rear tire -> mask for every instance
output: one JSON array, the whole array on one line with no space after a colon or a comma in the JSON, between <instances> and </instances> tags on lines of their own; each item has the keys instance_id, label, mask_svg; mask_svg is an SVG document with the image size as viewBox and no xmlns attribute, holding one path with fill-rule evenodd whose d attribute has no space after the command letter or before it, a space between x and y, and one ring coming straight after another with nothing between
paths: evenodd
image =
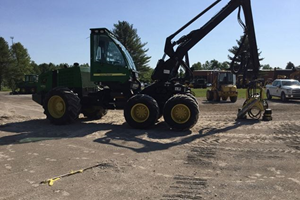
<instances>
[{"instance_id":1,"label":"rear tire","mask_svg":"<svg viewBox=\"0 0 300 200\"><path fill-rule=\"evenodd\" d=\"M81 108L80 100L77 94L76 94L71 90L65 87L56 87L46 94L44 102L43 104L44 112L45 116L46 115L48 120L52 123L57 125L61 125L71 123L77 119L79 115Z\"/></svg>"},{"instance_id":2,"label":"rear tire","mask_svg":"<svg viewBox=\"0 0 300 200\"><path fill-rule=\"evenodd\" d=\"M166 123L173 129L180 130L184 130L192 128L197 122L199 117L199 108L197 104L191 97L184 95L176 95L172 97L165 103L165 104L163 112L164 112L163 116Z\"/></svg>"},{"instance_id":3,"label":"rear tire","mask_svg":"<svg viewBox=\"0 0 300 200\"><path fill-rule=\"evenodd\" d=\"M128 100L124 109L124 116L126 120L126 121L131 127L140 129L144 129L154 125L157 120L158 120L159 114L159 107L155 99L150 96L143 94L137 94L132 97Z\"/></svg>"}]
</instances>

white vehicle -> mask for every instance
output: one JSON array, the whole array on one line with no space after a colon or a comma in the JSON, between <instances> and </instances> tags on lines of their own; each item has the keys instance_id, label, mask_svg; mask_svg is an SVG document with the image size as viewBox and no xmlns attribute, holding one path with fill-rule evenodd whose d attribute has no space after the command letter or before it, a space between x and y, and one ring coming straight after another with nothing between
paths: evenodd
<instances>
[{"instance_id":1,"label":"white vehicle","mask_svg":"<svg viewBox=\"0 0 300 200\"><path fill-rule=\"evenodd\" d=\"M278 97L280 97L282 101L286 101L289 99L300 99L300 83L298 80L290 79L277 79L273 81L272 85L266 85L266 91L267 97L269 100L272 99L273 96Z\"/></svg>"}]
</instances>

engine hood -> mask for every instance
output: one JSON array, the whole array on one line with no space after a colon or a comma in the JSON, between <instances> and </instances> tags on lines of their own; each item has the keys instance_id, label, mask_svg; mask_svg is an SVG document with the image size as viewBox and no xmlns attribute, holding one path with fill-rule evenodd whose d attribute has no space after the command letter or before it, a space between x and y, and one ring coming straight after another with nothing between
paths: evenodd
<instances>
[{"instance_id":1,"label":"engine hood","mask_svg":"<svg viewBox=\"0 0 300 200\"><path fill-rule=\"evenodd\" d=\"M296 85L291 85L293 86L282 86L283 89L300 89L300 86Z\"/></svg>"}]
</instances>

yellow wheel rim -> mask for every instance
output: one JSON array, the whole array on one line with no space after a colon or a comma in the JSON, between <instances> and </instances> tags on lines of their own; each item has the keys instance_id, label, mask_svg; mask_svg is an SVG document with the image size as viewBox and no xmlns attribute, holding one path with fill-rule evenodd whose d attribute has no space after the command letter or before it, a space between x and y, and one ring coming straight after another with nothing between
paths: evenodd
<instances>
[{"instance_id":1,"label":"yellow wheel rim","mask_svg":"<svg viewBox=\"0 0 300 200\"><path fill-rule=\"evenodd\" d=\"M60 118L65 114L66 108L65 102L60 96L54 95L56 96L53 96L49 99L48 104L48 110L51 116L55 118Z\"/></svg>"},{"instance_id":2,"label":"yellow wheel rim","mask_svg":"<svg viewBox=\"0 0 300 200\"><path fill-rule=\"evenodd\" d=\"M185 105L183 104L178 104L174 106L171 111L171 117L173 120L175 122L179 124L183 124L187 122L190 119L191 115L190 109Z\"/></svg>"},{"instance_id":3,"label":"yellow wheel rim","mask_svg":"<svg viewBox=\"0 0 300 200\"><path fill-rule=\"evenodd\" d=\"M144 122L149 118L150 112L148 108L145 104L139 103L137 104L136 104L132 107L131 111L131 115L134 121L140 123Z\"/></svg>"}]
</instances>

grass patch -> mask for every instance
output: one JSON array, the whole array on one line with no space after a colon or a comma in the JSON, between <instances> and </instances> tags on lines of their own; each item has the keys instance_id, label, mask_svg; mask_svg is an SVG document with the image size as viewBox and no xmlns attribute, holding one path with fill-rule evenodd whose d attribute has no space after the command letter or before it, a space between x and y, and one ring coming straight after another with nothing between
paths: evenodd
<instances>
[{"instance_id":1,"label":"grass patch","mask_svg":"<svg viewBox=\"0 0 300 200\"><path fill-rule=\"evenodd\" d=\"M196 89L192 88L192 90L195 94L196 97L206 97L206 93L207 89ZM246 98L246 95L247 89L238 89L238 98ZM265 92L263 92L263 96L265 99Z\"/></svg>"},{"instance_id":2,"label":"grass patch","mask_svg":"<svg viewBox=\"0 0 300 200\"><path fill-rule=\"evenodd\" d=\"M207 89L196 89L192 88L192 92L194 92L196 97L206 97L206 93Z\"/></svg>"},{"instance_id":3,"label":"grass patch","mask_svg":"<svg viewBox=\"0 0 300 200\"><path fill-rule=\"evenodd\" d=\"M12 90L10 88L6 87L3 87L3 85L0 92L9 92L7 91L11 92Z\"/></svg>"}]
</instances>

